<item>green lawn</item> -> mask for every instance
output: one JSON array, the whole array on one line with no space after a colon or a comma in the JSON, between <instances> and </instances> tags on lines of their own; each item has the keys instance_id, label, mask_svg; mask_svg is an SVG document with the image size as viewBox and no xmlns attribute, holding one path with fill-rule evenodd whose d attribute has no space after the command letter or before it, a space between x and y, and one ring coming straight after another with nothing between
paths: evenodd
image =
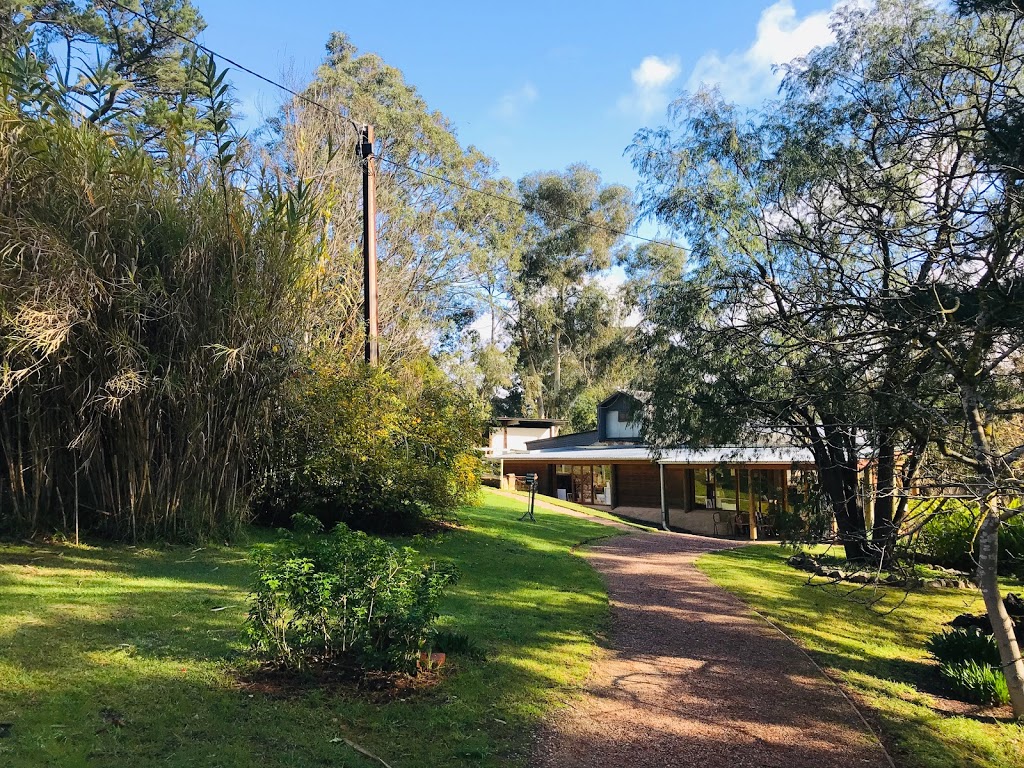
<instances>
[{"instance_id":1,"label":"green lawn","mask_svg":"<svg viewBox=\"0 0 1024 768\"><path fill-rule=\"evenodd\" d=\"M587 671L607 615L607 598L598 575L569 549L580 541L611 533L606 527L540 510L536 524L515 522L522 510L517 503L486 492L483 505L460 513L461 529L412 543L425 554L455 559L464 575L443 606L442 624L468 634L487 651L487 661L452 660L437 687L387 703L374 702L341 690L312 689L282 697L241 688L233 671L243 664L241 631L249 576L246 547L199 549L0 545L0 722L14 723L9 738L0 738L0 766L132 766L272 767L380 765L362 758L343 741L347 738L378 754L396 768L525 764L529 734L543 714L576 692Z\"/></svg>"},{"instance_id":2,"label":"green lawn","mask_svg":"<svg viewBox=\"0 0 1024 768\"><path fill-rule=\"evenodd\" d=\"M991 722L964 715L943 714L936 697L935 667L922 646L927 637L960 612L985 612L978 592L931 589L913 593L899 606L903 593L893 589L873 610L853 599L865 595L864 590L846 595L853 587L806 587L807 575L784 564L788 553L777 546L760 545L702 556L697 564L712 580L732 592L773 621L804 646L818 662L852 691L863 705L867 716L880 728L897 765L903 768L952 768L959 766L1014 768L1024 765L1024 726Z\"/></svg>"}]
</instances>

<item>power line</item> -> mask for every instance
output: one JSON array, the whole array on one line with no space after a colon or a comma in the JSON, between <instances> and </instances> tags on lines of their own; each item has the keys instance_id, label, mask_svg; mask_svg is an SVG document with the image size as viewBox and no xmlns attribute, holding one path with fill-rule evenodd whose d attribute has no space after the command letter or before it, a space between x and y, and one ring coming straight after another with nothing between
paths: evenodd
<instances>
[{"instance_id":1,"label":"power line","mask_svg":"<svg viewBox=\"0 0 1024 768\"><path fill-rule=\"evenodd\" d=\"M517 199L491 192L417 167L406 165L381 155L377 159L382 162L466 191L515 205L526 212L551 216L567 222L648 243L686 251L683 247L672 243L643 236L535 206L530 206ZM213 58L217 58L265 83L280 89L305 103L323 110L333 116L340 117L348 123L356 133L357 137L361 135L361 127L349 117L323 104L216 51L174 30L164 23L130 7L117 0L101 0L134 16L205 53Z\"/></svg>"},{"instance_id":2,"label":"power line","mask_svg":"<svg viewBox=\"0 0 1024 768\"><path fill-rule=\"evenodd\" d=\"M100 0L105 3L114 6L123 11L129 13L151 25L211 56L219 59L267 84L274 86L309 104L320 108L346 121L355 130L358 137L361 129L359 125L352 119L328 107L281 83L259 73L193 39L179 33L160 21L152 18L116 0Z\"/></svg>"},{"instance_id":3,"label":"power line","mask_svg":"<svg viewBox=\"0 0 1024 768\"><path fill-rule=\"evenodd\" d=\"M642 236L597 223L591 222L542 208L526 204L519 200L485 190L418 168L400 163L380 155L377 159L394 167L401 168L431 178L454 187L516 205L525 211L549 215L573 223L614 234L639 240L645 242L679 249L685 251L682 247L675 244Z\"/></svg>"}]
</instances>

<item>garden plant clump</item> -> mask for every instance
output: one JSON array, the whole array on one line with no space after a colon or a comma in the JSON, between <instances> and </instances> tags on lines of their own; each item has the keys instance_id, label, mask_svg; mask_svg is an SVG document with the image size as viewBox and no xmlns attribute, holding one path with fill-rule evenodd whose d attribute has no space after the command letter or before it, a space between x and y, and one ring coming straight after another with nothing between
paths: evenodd
<instances>
[{"instance_id":1,"label":"garden plant clump","mask_svg":"<svg viewBox=\"0 0 1024 768\"><path fill-rule=\"evenodd\" d=\"M357 676L368 671L416 673L421 653L429 646L438 605L446 587L457 581L458 574L453 565L431 561L423 563L412 548L398 548L381 539L351 530L341 524L325 535L318 519L299 515L295 522L296 531L275 544L255 549L254 558L257 570L247 623L251 651L256 657L286 669L298 670L315 666L334 669Z\"/></svg>"},{"instance_id":2,"label":"garden plant clump","mask_svg":"<svg viewBox=\"0 0 1024 768\"><path fill-rule=\"evenodd\" d=\"M1003 705L1010 701L1005 677L999 668L1000 660L998 647L993 637L975 627L965 628L955 627L947 631L934 635L926 642L926 648L939 663L939 675L952 694L967 702L985 705Z\"/></svg>"}]
</instances>

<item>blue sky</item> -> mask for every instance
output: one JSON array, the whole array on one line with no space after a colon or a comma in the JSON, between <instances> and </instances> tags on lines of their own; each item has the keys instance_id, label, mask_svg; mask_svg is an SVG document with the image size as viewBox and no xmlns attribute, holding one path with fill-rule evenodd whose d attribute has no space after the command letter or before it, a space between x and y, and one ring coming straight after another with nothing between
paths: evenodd
<instances>
[{"instance_id":1,"label":"blue sky","mask_svg":"<svg viewBox=\"0 0 1024 768\"><path fill-rule=\"evenodd\" d=\"M307 77L321 60L330 31L345 31L360 50L373 51L401 70L432 107L445 113L454 123L463 142L474 144L499 161L501 173L517 178L533 170L559 169L581 160L601 170L604 180L634 186L636 178L623 154L637 128L662 123L669 97L702 81L718 82L730 98L752 104L772 93L777 84L770 65L793 58L828 40L827 15L831 3L809 0L725 0L718 3L652 0L638 5L600 0L521 0L515 3L393 1L381 5L299 0L284 3L267 0L194 0L209 24L201 41L269 77ZM281 95L237 71L232 76L244 112L271 111Z\"/></svg>"}]
</instances>

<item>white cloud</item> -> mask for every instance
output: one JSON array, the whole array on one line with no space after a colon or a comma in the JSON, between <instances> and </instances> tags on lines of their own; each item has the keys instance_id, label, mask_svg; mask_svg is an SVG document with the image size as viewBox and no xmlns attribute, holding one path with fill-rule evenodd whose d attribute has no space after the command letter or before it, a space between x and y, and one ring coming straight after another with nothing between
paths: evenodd
<instances>
[{"instance_id":1,"label":"white cloud","mask_svg":"<svg viewBox=\"0 0 1024 768\"><path fill-rule=\"evenodd\" d=\"M632 70L633 90L619 100L619 109L628 114L647 117L664 109L669 101L669 87L678 77L681 71L678 57L663 59L654 55L644 57L638 67Z\"/></svg>"},{"instance_id":2,"label":"white cloud","mask_svg":"<svg viewBox=\"0 0 1024 768\"><path fill-rule=\"evenodd\" d=\"M518 88L511 90L502 95L491 111L492 116L504 120L514 120L520 117L527 108L538 99L538 91L532 83L527 82Z\"/></svg>"},{"instance_id":3,"label":"white cloud","mask_svg":"<svg viewBox=\"0 0 1024 768\"><path fill-rule=\"evenodd\" d=\"M648 90L662 89L678 76L680 69L678 59L663 60L656 56L649 56L644 58L639 67L632 71L631 75L634 83L639 89Z\"/></svg>"},{"instance_id":4,"label":"white cloud","mask_svg":"<svg viewBox=\"0 0 1024 768\"><path fill-rule=\"evenodd\" d=\"M776 92L783 76L773 68L809 53L813 48L831 43L834 37L829 25L832 12L839 2L828 9L799 18L790 0L780 0L763 11L758 23L756 38L749 48L722 56L717 52L710 52L699 59L687 83L687 90L694 91L703 85L717 86L727 100L747 104L768 98Z\"/></svg>"}]
</instances>

